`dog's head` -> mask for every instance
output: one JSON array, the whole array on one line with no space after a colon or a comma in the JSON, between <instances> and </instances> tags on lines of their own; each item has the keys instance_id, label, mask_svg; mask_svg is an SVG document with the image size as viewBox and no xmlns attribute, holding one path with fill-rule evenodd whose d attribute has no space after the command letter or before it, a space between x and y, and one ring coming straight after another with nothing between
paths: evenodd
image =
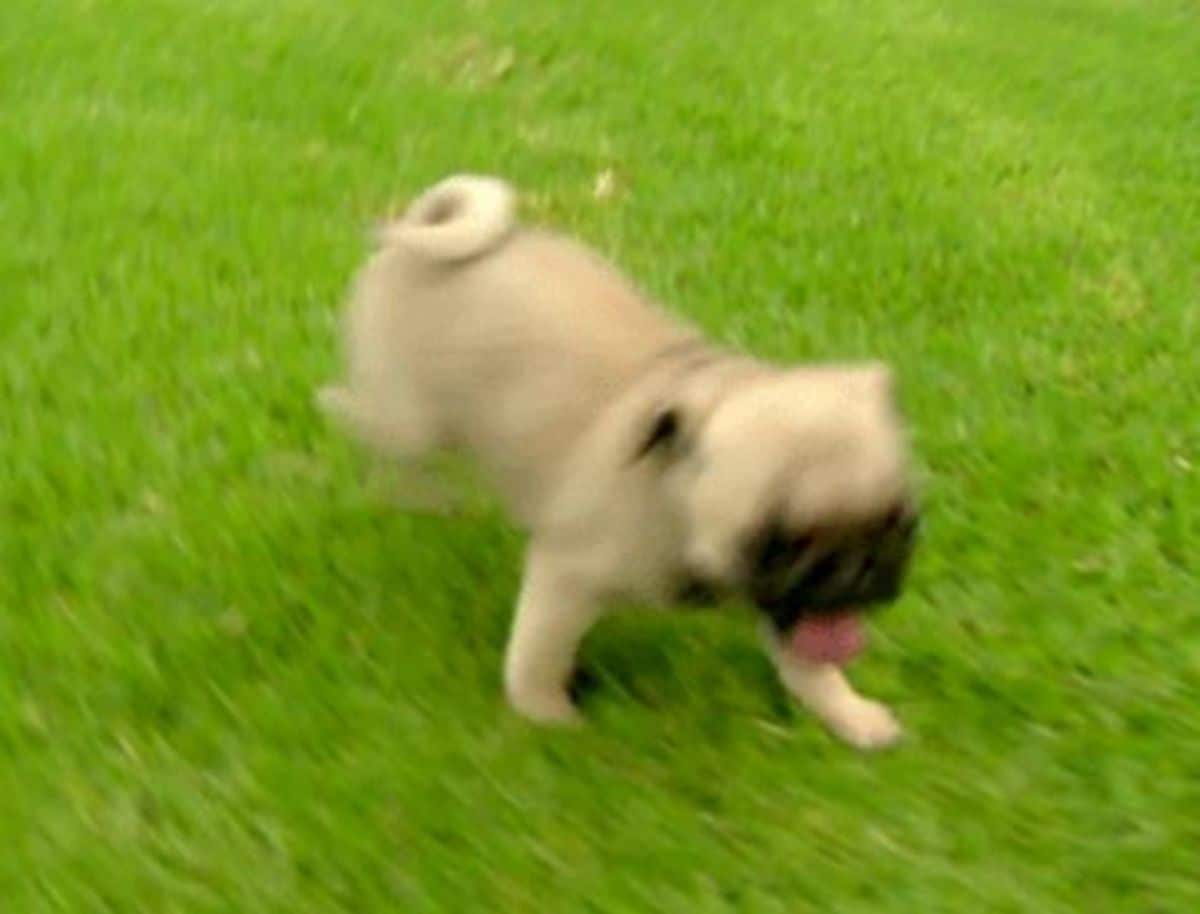
<instances>
[{"instance_id":1,"label":"dog's head","mask_svg":"<svg viewBox=\"0 0 1200 914\"><path fill-rule=\"evenodd\" d=\"M886 367L870 365L859 367L814 367L760 375L720 389L705 389L702 376L683 386L676 401L660 410L644 440L644 456L661 461L662 479L684 518L686 574L716 590L748 598L767 615L782 634L802 620L884 605L899 595L914 543L919 512L910 476L906 437Z\"/></svg>"}]
</instances>

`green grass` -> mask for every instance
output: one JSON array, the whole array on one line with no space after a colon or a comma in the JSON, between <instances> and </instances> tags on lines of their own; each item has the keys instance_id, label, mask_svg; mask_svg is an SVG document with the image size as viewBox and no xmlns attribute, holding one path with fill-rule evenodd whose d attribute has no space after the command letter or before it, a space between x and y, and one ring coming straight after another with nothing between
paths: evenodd
<instances>
[{"instance_id":1,"label":"green grass","mask_svg":"<svg viewBox=\"0 0 1200 914\"><path fill-rule=\"evenodd\" d=\"M514 0L326 2L315 0L5 0L0 16L0 847L0 909L7 914L171 912L1181 912L1200 911L1200 361L1200 14L1189 0L766 0L744 3ZM743 618L618 618L603 625L584 652L599 681L581 734L537 732L504 710L498 676L521 542L495 513L457 522L397 515L370 497L360 455L313 414L309 391L336 371L335 312L373 220L448 171L503 173L526 190L525 212L589 238L657 294L722 338L780 358L883 356L896 365L928 483L928 535L909 596L879 620L874 650L855 673L863 688L895 703L911 734L903 750L868 759L840 747L782 698ZM595 200L595 176L610 168L619 193Z\"/></svg>"}]
</instances>

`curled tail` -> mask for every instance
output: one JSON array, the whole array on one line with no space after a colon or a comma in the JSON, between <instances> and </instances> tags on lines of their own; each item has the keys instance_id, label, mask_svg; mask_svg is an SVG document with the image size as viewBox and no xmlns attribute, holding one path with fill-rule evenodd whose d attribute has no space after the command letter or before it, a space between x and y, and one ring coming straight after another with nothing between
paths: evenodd
<instances>
[{"instance_id":1,"label":"curled tail","mask_svg":"<svg viewBox=\"0 0 1200 914\"><path fill-rule=\"evenodd\" d=\"M403 247L415 254L433 261L450 262L468 259L483 253L500 243L515 226L515 193L509 184L497 178L471 175L456 175L443 180L420 195L410 206L402 218L384 228L383 237L385 242Z\"/></svg>"}]
</instances>

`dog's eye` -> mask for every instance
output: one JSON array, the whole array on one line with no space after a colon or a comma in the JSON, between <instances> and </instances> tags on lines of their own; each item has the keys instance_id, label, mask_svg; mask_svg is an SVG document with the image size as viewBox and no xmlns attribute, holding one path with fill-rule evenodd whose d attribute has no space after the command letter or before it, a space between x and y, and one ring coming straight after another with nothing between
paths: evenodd
<instances>
[{"instance_id":1,"label":"dog's eye","mask_svg":"<svg viewBox=\"0 0 1200 914\"><path fill-rule=\"evenodd\" d=\"M804 576L804 585L811 588L817 588L826 583L839 571L840 561L838 554L834 552L828 552L820 557Z\"/></svg>"},{"instance_id":2,"label":"dog's eye","mask_svg":"<svg viewBox=\"0 0 1200 914\"><path fill-rule=\"evenodd\" d=\"M804 532L793 535L791 545L792 554L798 556L806 552L812 547L816 540L815 534L811 532Z\"/></svg>"},{"instance_id":3,"label":"dog's eye","mask_svg":"<svg viewBox=\"0 0 1200 914\"><path fill-rule=\"evenodd\" d=\"M898 503L889 510L881 520L879 529L882 534L897 534L903 537L912 535L919 523L919 516L913 506L908 503Z\"/></svg>"},{"instance_id":4,"label":"dog's eye","mask_svg":"<svg viewBox=\"0 0 1200 914\"><path fill-rule=\"evenodd\" d=\"M904 512L901 506L897 505L889 510L882 520L882 528L885 533L898 529L904 520Z\"/></svg>"},{"instance_id":5,"label":"dog's eye","mask_svg":"<svg viewBox=\"0 0 1200 914\"><path fill-rule=\"evenodd\" d=\"M811 532L794 533L786 530L778 524L771 524L753 539L749 550L752 564L758 574L768 574L779 571L789 566L810 549L816 539Z\"/></svg>"}]
</instances>

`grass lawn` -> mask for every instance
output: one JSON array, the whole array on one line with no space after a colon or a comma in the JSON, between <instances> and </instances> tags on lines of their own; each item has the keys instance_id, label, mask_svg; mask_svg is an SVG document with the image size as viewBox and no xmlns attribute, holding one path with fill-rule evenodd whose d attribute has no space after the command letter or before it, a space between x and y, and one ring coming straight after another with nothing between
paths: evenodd
<instances>
[{"instance_id":1,"label":"grass lawn","mask_svg":"<svg viewBox=\"0 0 1200 914\"><path fill-rule=\"evenodd\" d=\"M3 914L229 912L1172 912L1200 911L1200 10L1189 0L755 0L751 3L486 1L4 0L0 12L0 840L0 904ZM856 681L896 706L911 735L902 750L868 758L841 747L782 697L743 617L620 617L603 624L583 653L597 679L583 733L538 732L505 711L498 679L521 542L494 509L459 522L395 514L369 491L360 454L314 414L310 392L336 370L335 315L372 221L430 182L456 169L503 173L526 190L524 212L589 238L654 292L720 337L774 358L883 357L896 365L927 484L927 536L908 597L880 619Z\"/></svg>"}]
</instances>

